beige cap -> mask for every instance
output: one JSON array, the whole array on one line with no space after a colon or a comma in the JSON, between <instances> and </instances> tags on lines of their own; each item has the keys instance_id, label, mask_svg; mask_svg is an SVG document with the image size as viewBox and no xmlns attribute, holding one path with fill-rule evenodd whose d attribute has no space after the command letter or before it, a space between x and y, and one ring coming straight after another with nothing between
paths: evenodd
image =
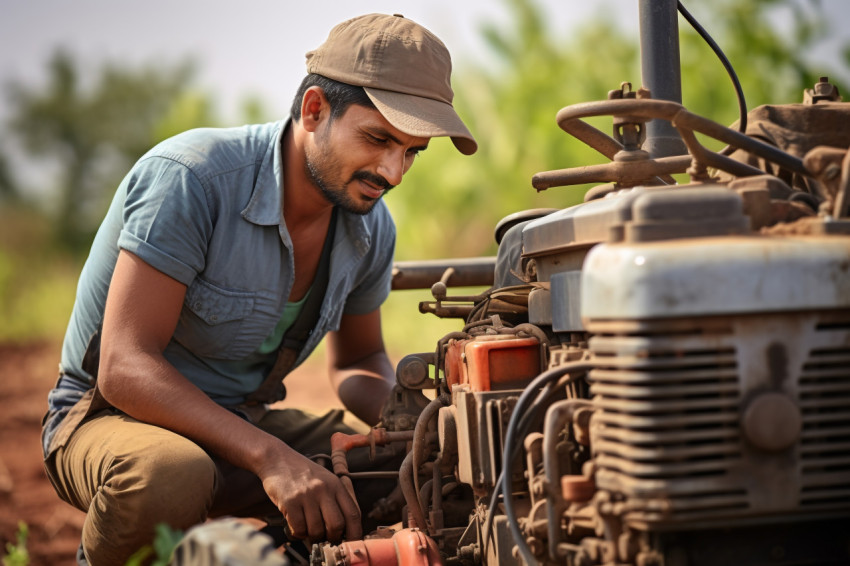
<instances>
[{"instance_id":1,"label":"beige cap","mask_svg":"<svg viewBox=\"0 0 850 566\"><path fill-rule=\"evenodd\" d=\"M341 82L362 87L380 112L395 128L411 136L424 137L449 136L459 151L468 155L477 151L477 143L452 106L453 94L450 82L451 70L451 57L445 45L427 29L400 15L369 14L345 21L332 29L326 41L318 48L307 53L307 71Z\"/></svg>"}]
</instances>

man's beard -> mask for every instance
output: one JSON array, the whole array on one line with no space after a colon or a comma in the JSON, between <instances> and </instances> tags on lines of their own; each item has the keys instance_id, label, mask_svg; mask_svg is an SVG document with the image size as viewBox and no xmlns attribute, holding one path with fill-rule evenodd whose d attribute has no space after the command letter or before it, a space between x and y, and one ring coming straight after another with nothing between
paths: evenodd
<instances>
[{"instance_id":1,"label":"man's beard","mask_svg":"<svg viewBox=\"0 0 850 566\"><path fill-rule=\"evenodd\" d=\"M381 176L362 170L354 172L347 183L332 182L330 172L339 168L338 161L325 150L322 150L319 159L314 159L308 152L305 156L305 168L307 175L314 185L318 187L324 197L333 205L349 212L361 215L367 215L381 197L394 187ZM358 180L365 181L384 190L380 198L371 198L361 194L353 198L346 189L347 185Z\"/></svg>"}]
</instances>

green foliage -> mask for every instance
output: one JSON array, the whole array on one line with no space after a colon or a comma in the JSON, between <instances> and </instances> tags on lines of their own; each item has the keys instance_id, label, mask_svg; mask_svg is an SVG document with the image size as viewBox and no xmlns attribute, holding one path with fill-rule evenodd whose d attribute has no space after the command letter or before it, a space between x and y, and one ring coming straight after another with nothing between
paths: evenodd
<instances>
[{"instance_id":1,"label":"green foliage","mask_svg":"<svg viewBox=\"0 0 850 566\"><path fill-rule=\"evenodd\" d=\"M210 97L197 91L186 91L179 94L172 99L167 109L152 126L150 141L148 146L142 150L143 154L153 144L185 131L202 126L214 126L217 122L214 113Z\"/></svg>"},{"instance_id":2,"label":"green foliage","mask_svg":"<svg viewBox=\"0 0 850 566\"><path fill-rule=\"evenodd\" d=\"M745 2L734 0L719 0L708 6L695 3L691 11L718 43L736 70L744 91L749 110L763 104L782 104L802 102L804 88L811 88L820 75L829 75L835 83L847 78L848 68L831 69L820 64L807 62L805 57L819 40L828 33L830 25L819 2L792 0L752 0ZM739 118L733 89L724 69L702 39L682 20L680 24L680 47L683 78L683 101L688 108L723 124L729 124ZM778 18L788 22L789 26L774 25Z\"/></svg>"},{"instance_id":3,"label":"green foliage","mask_svg":"<svg viewBox=\"0 0 850 566\"><path fill-rule=\"evenodd\" d=\"M637 33L620 29L601 11L611 6L603 3L593 18L554 30L536 0L502 0L510 15L502 25L484 21L480 30L493 56L485 61L455 59L455 104L479 142L477 155L461 157L447 139L434 139L398 189L387 197L399 230L397 258L401 260L495 254L493 227L503 216L528 208L569 206L580 201L587 187L562 187L536 193L529 182L536 172L602 163L607 159L560 131L554 117L563 106L602 99L624 81L641 84ZM15 83L6 86L16 112L9 135L32 156L60 171L60 186L55 190L22 185L9 156L0 154L0 293L1 340L60 334L71 307L80 259L121 177L137 157L161 139L192 127L217 125L212 96L193 88L191 63L133 68L109 63L94 71L94 81L83 81L83 64L60 50L49 63L47 87L34 88ZM710 4L693 2L692 12L723 48L741 78L750 109L760 104L797 102L818 76L827 74L843 90L850 74L850 46L842 46L844 58L838 69L814 68L803 60L820 40L835 31L816 0L719 0ZM683 103L688 109L727 125L738 118L734 92L724 69L702 39L680 18ZM268 119L259 99L246 97L243 109L248 122ZM406 301L398 319L404 321L428 293ZM610 118L589 120L604 132L611 132ZM35 195L54 206L49 211L36 205ZM77 254L67 260L61 249ZM398 342L403 332L387 339ZM45 252L60 243L61 250ZM626 6L637 14L637 4Z\"/></svg>"},{"instance_id":4,"label":"green foliage","mask_svg":"<svg viewBox=\"0 0 850 566\"><path fill-rule=\"evenodd\" d=\"M13 174L9 158L4 154L0 154L0 202L5 201L16 201L19 196L19 190Z\"/></svg>"},{"instance_id":5,"label":"green foliage","mask_svg":"<svg viewBox=\"0 0 850 566\"><path fill-rule=\"evenodd\" d=\"M138 69L129 69L122 65L107 63L100 68L92 88L83 88L82 67L69 52L57 50L51 59L48 68L48 83L46 89L33 88L18 82L5 85L14 111L9 127L13 137L30 156L59 169L59 184L50 201L54 208L47 211L53 221L53 242L76 253L85 250L115 187L131 163L156 143L157 126L167 117L186 89L193 72L192 65L185 63L169 66L160 64ZM10 182L9 165L0 159L0 186L14 187L19 199L29 187L20 187ZM189 125L184 119L180 126Z\"/></svg>"},{"instance_id":6,"label":"green foliage","mask_svg":"<svg viewBox=\"0 0 850 566\"><path fill-rule=\"evenodd\" d=\"M18 521L18 530L16 534L16 543L6 543L6 553L2 559L3 566L27 566L29 563L29 554L27 549L28 525L22 521Z\"/></svg>"},{"instance_id":7,"label":"green foliage","mask_svg":"<svg viewBox=\"0 0 850 566\"><path fill-rule=\"evenodd\" d=\"M0 327L0 342L14 342L23 343L34 340L61 338L64 331L73 303L79 268L73 258L56 250L51 245L51 223L38 211L20 204L0 206L0 319L3 323Z\"/></svg>"},{"instance_id":8,"label":"green foliage","mask_svg":"<svg viewBox=\"0 0 850 566\"><path fill-rule=\"evenodd\" d=\"M387 198L399 228L398 257L404 259L481 255L494 253L493 228L499 219L518 210L541 207L566 207L581 201L586 186L552 188L538 195L530 186L531 176L541 171L603 163L608 160L563 133L554 122L555 113L566 105L602 99L626 80L636 89L640 84L639 40L636 33L622 31L601 13L569 30L548 29L544 14L534 0L503 0L510 13L507 26L484 25L482 33L498 62L493 66L467 61L457 65L454 75L455 105L479 142L478 154L461 158L450 144L436 139L405 178L403 186ZM721 0L707 4L694 3L693 13L725 51L741 79L750 109L760 104L801 102L803 88L811 88L819 74L846 78L848 68L810 70L803 57L830 29L818 3L799 0ZM738 119L738 108L733 88L724 68L704 41L680 18L683 103L688 109L726 125ZM611 118L587 120L603 132L611 132ZM627 6L638 14L637 3Z\"/></svg>"},{"instance_id":9,"label":"green foliage","mask_svg":"<svg viewBox=\"0 0 850 566\"><path fill-rule=\"evenodd\" d=\"M176 547L182 539L183 535L182 531L173 529L163 522L155 526L156 535L152 545L146 545L133 554L124 565L127 566L140 566L143 564L148 564L147 560L154 556L154 561L148 563L152 566L167 566Z\"/></svg>"},{"instance_id":10,"label":"green foliage","mask_svg":"<svg viewBox=\"0 0 850 566\"><path fill-rule=\"evenodd\" d=\"M458 319L441 319L433 315L424 315L419 312L418 306L421 301L434 301L429 290L405 290L392 292L382 307L382 327L388 330L384 332L384 341L390 359L399 360L406 355L416 352L433 352L436 347L436 341L441 337L462 327L464 323ZM473 294L480 291L464 289L463 293Z\"/></svg>"},{"instance_id":11,"label":"green foliage","mask_svg":"<svg viewBox=\"0 0 850 566\"><path fill-rule=\"evenodd\" d=\"M387 199L399 226L399 259L470 256L495 253L493 230L499 219L518 210L542 207L564 207L581 202L586 187L558 188L537 194L531 186L531 177L537 172L605 161L603 157L567 136L555 123L556 111L569 104L603 98L624 79L638 80L637 44L599 17L570 33L555 33L546 26L545 16L533 0L505 0L510 12L510 26L504 29L486 23L481 31L498 60L495 66L485 67L465 61L454 74L455 105L480 144L476 155L462 158L445 140L435 140L407 176L401 188ZM592 46L594 55L587 56Z\"/></svg>"}]
</instances>

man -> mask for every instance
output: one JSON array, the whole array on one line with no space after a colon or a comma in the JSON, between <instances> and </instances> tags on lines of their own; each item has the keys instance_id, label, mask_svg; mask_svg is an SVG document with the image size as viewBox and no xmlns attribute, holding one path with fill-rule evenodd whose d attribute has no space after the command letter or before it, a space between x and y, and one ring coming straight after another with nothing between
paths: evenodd
<instances>
[{"instance_id":1,"label":"man","mask_svg":"<svg viewBox=\"0 0 850 566\"><path fill-rule=\"evenodd\" d=\"M97 235L84 268L63 349L60 378L50 396L43 437L47 473L61 497L87 513L81 547L89 564L123 564L128 556L151 539L157 522L183 529L217 514L254 515L280 510L294 536L316 540L361 537L359 507L334 475L300 454L344 426L335 418L312 419L291 411L267 411L265 405L281 397L280 377L304 359L327 332L330 377L345 406L370 425L377 421L394 379L382 340L379 308L389 291L395 230L381 197L396 185L433 136L449 136L464 155L476 151L475 141L452 107L451 61L445 46L427 30L401 16L367 15L337 25L322 46L306 55L308 74L296 96L288 122L223 130L193 130L162 143L143 157L124 179ZM290 345L287 328L297 325L313 294L323 299L302 347Z\"/></svg>"}]
</instances>

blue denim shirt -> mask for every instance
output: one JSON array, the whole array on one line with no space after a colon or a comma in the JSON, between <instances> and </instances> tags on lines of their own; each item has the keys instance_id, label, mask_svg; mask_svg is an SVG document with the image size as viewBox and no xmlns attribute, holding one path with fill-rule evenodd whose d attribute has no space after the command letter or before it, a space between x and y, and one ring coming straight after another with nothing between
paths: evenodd
<instances>
[{"instance_id":1,"label":"blue denim shirt","mask_svg":"<svg viewBox=\"0 0 850 566\"><path fill-rule=\"evenodd\" d=\"M88 342L102 322L109 284L120 248L132 252L154 268L188 286L177 327L163 355L181 374L222 405L238 404L261 384L277 353L259 354L258 349L280 320L294 281L294 264L291 239L282 218L282 137L287 121L236 128L191 130L161 143L140 159L121 183L93 243L79 280L76 300L63 345L59 382L49 396L49 410L43 441L46 448L53 431L67 412L93 384L93 378L81 368ZM380 200L369 214L362 216L340 211L332 251L328 286L317 326L295 363L301 364L328 331L338 329L342 314L365 314L378 308L389 294L396 229L385 204Z\"/></svg>"}]
</instances>

